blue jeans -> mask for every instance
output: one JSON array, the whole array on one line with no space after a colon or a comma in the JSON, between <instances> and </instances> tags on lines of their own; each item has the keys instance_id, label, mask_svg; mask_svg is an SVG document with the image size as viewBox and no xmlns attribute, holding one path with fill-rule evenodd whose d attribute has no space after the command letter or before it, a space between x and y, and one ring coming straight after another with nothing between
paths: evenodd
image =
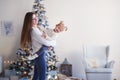
<instances>
[{"instance_id":1,"label":"blue jeans","mask_svg":"<svg viewBox=\"0 0 120 80\"><path fill-rule=\"evenodd\" d=\"M45 51L49 48L46 46L42 46L42 48L36 53L39 55L34 61L34 72L33 79L31 80L46 80L46 72L47 68L46 63L46 57L45 59L46 52Z\"/></svg>"}]
</instances>

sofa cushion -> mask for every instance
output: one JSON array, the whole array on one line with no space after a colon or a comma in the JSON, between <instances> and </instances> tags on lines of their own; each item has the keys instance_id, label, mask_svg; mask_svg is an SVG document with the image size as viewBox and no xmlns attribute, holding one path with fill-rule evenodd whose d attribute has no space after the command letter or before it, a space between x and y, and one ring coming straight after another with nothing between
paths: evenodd
<instances>
[{"instance_id":1,"label":"sofa cushion","mask_svg":"<svg viewBox=\"0 0 120 80\"><path fill-rule=\"evenodd\" d=\"M90 45L89 46L86 46L84 47L84 56L87 64L87 67L90 67L90 65L87 63L88 59L94 59L94 62L96 64L96 67L99 67L99 68L104 68L107 62L106 60L107 60L108 56L107 56L108 54L106 52L108 52L106 51L106 46L94 46L94 45L93 46L90 46ZM95 61L95 57L97 60ZM92 64L93 65L93 64ZM93 67L93 66L92 67Z\"/></svg>"},{"instance_id":2,"label":"sofa cushion","mask_svg":"<svg viewBox=\"0 0 120 80\"><path fill-rule=\"evenodd\" d=\"M108 68L88 68L87 67L86 72L97 72L102 73L100 72L106 73L107 72L112 73L112 70L114 69Z\"/></svg>"}]
</instances>

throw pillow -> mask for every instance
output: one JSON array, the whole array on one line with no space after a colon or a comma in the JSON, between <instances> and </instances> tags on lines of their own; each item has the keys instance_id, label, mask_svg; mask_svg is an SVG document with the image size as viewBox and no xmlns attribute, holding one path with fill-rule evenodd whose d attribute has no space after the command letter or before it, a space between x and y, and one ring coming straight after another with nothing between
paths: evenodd
<instances>
[{"instance_id":1,"label":"throw pillow","mask_svg":"<svg viewBox=\"0 0 120 80\"><path fill-rule=\"evenodd\" d=\"M93 59L87 59L88 66L92 68L96 68L99 67L99 64L97 59L95 58L91 58Z\"/></svg>"}]
</instances>

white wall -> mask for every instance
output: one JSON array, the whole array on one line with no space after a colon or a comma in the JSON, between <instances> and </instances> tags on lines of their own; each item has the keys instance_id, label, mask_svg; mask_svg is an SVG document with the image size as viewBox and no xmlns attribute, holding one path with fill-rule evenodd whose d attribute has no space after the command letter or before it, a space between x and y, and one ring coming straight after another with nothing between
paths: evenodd
<instances>
[{"instance_id":1,"label":"white wall","mask_svg":"<svg viewBox=\"0 0 120 80\"><path fill-rule=\"evenodd\" d=\"M4 56L4 60L6 61L10 61L8 60L12 61L15 57L16 59L16 54L15 54L17 49L19 48L20 39L21 31L23 23L23 21L25 14L27 11L31 11L32 10L32 6L34 1L32 0L0 0L0 55ZM13 25L13 30L14 28L13 35L11 36L7 36L9 37L3 36L2 37L1 30L1 21L12 21ZM5 65L9 63L7 63L3 66L7 66Z\"/></svg>"},{"instance_id":2,"label":"white wall","mask_svg":"<svg viewBox=\"0 0 120 80\"><path fill-rule=\"evenodd\" d=\"M64 21L66 26L68 26L68 30L67 32L63 32L58 39L57 43L56 52L62 62L65 57L67 57L69 61L69 62L73 64L73 75L76 76L80 76L80 70L79 66L80 57L82 53L82 45L85 44L93 44L106 45L110 45L110 59L114 59L116 61L115 65L114 74L113 78L114 77L120 80L120 74L119 70L120 62L119 56L120 58L120 41L119 33L120 27L120 14L120 1L118 0L48 0L44 1L46 8L47 12L46 14L48 17L50 25L53 26L61 20L63 20ZM3 20L9 20L13 21L14 27L14 35L11 37L4 37L0 36L0 54L5 56L6 59L11 55L15 54L15 52L19 45L20 33L22 26L24 14L28 11L32 10L33 0L9 0L1 0L0 3L0 21Z\"/></svg>"},{"instance_id":3,"label":"white wall","mask_svg":"<svg viewBox=\"0 0 120 80\"><path fill-rule=\"evenodd\" d=\"M80 60L79 56L81 56L82 52L82 48L81 48L83 44L93 44L106 45L110 45L110 59L114 59L116 61L114 73L114 77L116 77L120 80L120 76L119 78L120 72L118 71L120 68L119 69L120 63L120 58L119 60L120 54L120 48L119 50L120 44L120 36L119 38L120 31L119 33L120 27L120 14L120 1L118 0L48 0L46 2L47 9L46 7L47 12L47 16L48 16L51 23L56 24L54 23L61 21L59 20L64 20L69 29L68 30L66 33L65 31L63 36L62 33L58 40L58 42L57 51L60 58L68 57L69 61L73 64L73 75L78 76L79 70L80 72L79 65L79 60Z\"/></svg>"}]
</instances>

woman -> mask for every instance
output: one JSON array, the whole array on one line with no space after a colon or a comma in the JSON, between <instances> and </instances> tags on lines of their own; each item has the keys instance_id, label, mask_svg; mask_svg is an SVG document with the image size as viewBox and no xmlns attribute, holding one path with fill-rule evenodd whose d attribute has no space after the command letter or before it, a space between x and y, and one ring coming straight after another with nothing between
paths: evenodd
<instances>
[{"instance_id":1,"label":"woman","mask_svg":"<svg viewBox=\"0 0 120 80\"><path fill-rule=\"evenodd\" d=\"M24 20L23 28L22 31L21 36L21 40L20 45L21 43L21 48L24 48L29 45L32 45L33 52L32 53L40 54L35 60L34 69L34 73L33 80L46 80L46 64L45 57L46 49L47 51L49 46L54 46L56 45L56 41L55 39L51 40L47 40L46 38L46 34L39 29L41 28L38 28L38 19L36 15L37 14L32 13L34 12L29 12L27 13L26 14ZM64 24L62 23L60 23L56 25L55 29L53 29L53 32L58 33L63 31Z\"/></svg>"}]
</instances>

